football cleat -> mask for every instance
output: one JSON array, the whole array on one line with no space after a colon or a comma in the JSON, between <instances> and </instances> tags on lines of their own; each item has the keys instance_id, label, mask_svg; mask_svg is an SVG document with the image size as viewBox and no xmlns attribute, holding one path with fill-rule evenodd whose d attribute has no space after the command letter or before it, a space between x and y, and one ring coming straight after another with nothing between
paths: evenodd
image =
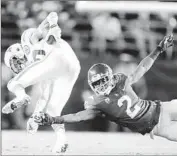
<instances>
[{"instance_id":1,"label":"football cleat","mask_svg":"<svg viewBox=\"0 0 177 156\"><path fill-rule=\"evenodd\" d=\"M33 116L31 116L28 121L27 124L27 132L30 134L35 134L37 131L39 126L34 120Z\"/></svg>"},{"instance_id":2,"label":"football cleat","mask_svg":"<svg viewBox=\"0 0 177 156\"><path fill-rule=\"evenodd\" d=\"M64 145L61 149L61 153L67 152L66 151L68 147L68 144L64 144Z\"/></svg>"},{"instance_id":3,"label":"football cleat","mask_svg":"<svg viewBox=\"0 0 177 156\"><path fill-rule=\"evenodd\" d=\"M68 147L68 144L66 142L64 145L59 148L56 149L56 147L52 149L52 153L65 153Z\"/></svg>"},{"instance_id":4,"label":"football cleat","mask_svg":"<svg viewBox=\"0 0 177 156\"><path fill-rule=\"evenodd\" d=\"M2 113L7 114L12 113L16 110L24 105L26 105L30 104L30 98L31 97L28 96L24 97L24 98L20 100L17 98L14 99L6 104L2 109Z\"/></svg>"}]
</instances>

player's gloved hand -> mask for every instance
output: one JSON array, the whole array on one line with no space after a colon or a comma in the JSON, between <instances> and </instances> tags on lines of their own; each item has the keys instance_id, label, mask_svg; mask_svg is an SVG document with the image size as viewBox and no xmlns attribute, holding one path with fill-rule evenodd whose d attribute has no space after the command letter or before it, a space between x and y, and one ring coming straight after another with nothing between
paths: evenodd
<instances>
[{"instance_id":1,"label":"player's gloved hand","mask_svg":"<svg viewBox=\"0 0 177 156\"><path fill-rule=\"evenodd\" d=\"M37 27L39 28L37 28L40 33L40 35L41 33L44 39L46 37L46 35L50 29L51 28L58 26L57 21L58 23L58 16L56 12L52 12L45 18L44 22L43 20L42 23Z\"/></svg>"},{"instance_id":2,"label":"player's gloved hand","mask_svg":"<svg viewBox=\"0 0 177 156\"><path fill-rule=\"evenodd\" d=\"M167 50L167 48L171 47L172 45L173 47L173 42L174 38L173 40L173 34L170 35L166 36L165 36L161 42L159 43L158 48L160 48L161 52L161 53Z\"/></svg>"},{"instance_id":3,"label":"player's gloved hand","mask_svg":"<svg viewBox=\"0 0 177 156\"><path fill-rule=\"evenodd\" d=\"M53 26L57 25L58 20L58 16L56 12L52 12L46 17L48 18L46 18L50 26L50 28L55 27Z\"/></svg>"},{"instance_id":4,"label":"player's gloved hand","mask_svg":"<svg viewBox=\"0 0 177 156\"><path fill-rule=\"evenodd\" d=\"M34 115L32 115L29 119L27 123L27 132L31 134L33 134L37 132L39 125L39 124L34 121Z\"/></svg>"},{"instance_id":5,"label":"player's gloved hand","mask_svg":"<svg viewBox=\"0 0 177 156\"><path fill-rule=\"evenodd\" d=\"M52 12L47 16L46 20L48 21L49 25L49 29L48 33L46 37L48 44L50 44L55 43L53 42L61 39L61 30L57 23L58 23L58 16L56 12Z\"/></svg>"},{"instance_id":6,"label":"player's gloved hand","mask_svg":"<svg viewBox=\"0 0 177 156\"><path fill-rule=\"evenodd\" d=\"M49 114L41 112L37 113L39 114L35 114L34 119L35 122L40 125L52 125L54 122L54 118L49 115Z\"/></svg>"}]
</instances>

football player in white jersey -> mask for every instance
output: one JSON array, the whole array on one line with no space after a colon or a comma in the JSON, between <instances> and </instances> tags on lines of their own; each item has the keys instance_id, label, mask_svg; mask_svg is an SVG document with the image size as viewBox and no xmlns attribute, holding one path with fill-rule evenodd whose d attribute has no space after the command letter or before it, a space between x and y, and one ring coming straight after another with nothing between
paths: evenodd
<instances>
[{"instance_id":1,"label":"football player in white jersey","mask_svg":"<svg viewBox=\"0 0 177 156\"><path fill-rule=\"evenodd\" d=\"M2 112L7 114L12 113L17 109L26 104L30 104L30 97L25 93L25 88L31 85L38 84L40 83L42 92L40 97L36 105L34 113L27 123L27 130L33 133L37 131L38 126L34 121L33 116L40 111L44 111L52 116L57 116L61 115L62 110L69 98L74 85L77 79L80 72L80 64L74 52L68 43L61 38L61 31L58 25L57 26L58 17L56 13L52 12L48 16L40 25L38 28L32 28L25 31L22 35L21 40L21 44L15 44L8 48L5 54L5 64L12 69L13 72L17 74L7 85L9 91L11 91L16 96L13 100L8 103L3 107ZM67 144L66 143L65 130L64 125L54 124L52 126L57 135L57 139L56 143L53 148L52 152L65 152Z\"/></svg>"}]
</instances>

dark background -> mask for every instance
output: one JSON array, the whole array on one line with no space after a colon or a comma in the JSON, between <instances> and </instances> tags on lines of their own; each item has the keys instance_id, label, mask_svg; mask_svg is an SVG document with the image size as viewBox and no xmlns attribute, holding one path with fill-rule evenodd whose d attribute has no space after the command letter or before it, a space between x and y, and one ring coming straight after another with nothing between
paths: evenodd
<instances>
[{"instance_id":1,"label":"dark background","mask_svg":"<svg viewBox=\"0 0 177 156\"><path fill-rule=\"evenodd\" d=\"M14 97L8 91L6 86L8 82L13 76L9 69L4 64L3 60L6 49L12 44L19 42L22 32L28 28L33 27L37 27L40 23L51 11L57 11L59 18L59 22L58 23L62 31L62 38L69 42L80 61L81 65L81 72L73 90L70 98L63 111L63 114L73 113L84 109L83 103L84 99L92 93L87 83L87 72L92 64L100 62L106 63L112 67L115 72L123 72L127 74L133 71L142 58L149 54L157 45L162 38L167 34L173 32L175 41L173 48L169 49L167 53L161 54L157 61L148 73L133 87L141 98L152 100L158 99L165 101L176 98L177 88L177 50L177 13L165 11L146 11L142 12L112 11L113 12L99 11L78 12L75 8L77 2L71 1L47 1L43 2L37 1L20 1L18 2L12 1L2 2L1 7L1 62L2 68L1 103L1 108ZM37 96L37 92L33 86L26 89L33 98L32 105L24 107L10 115L6 115L2 114L2 121L1 123L2 129L26 129L26 122L32 113L34 109ZM81 130L104 131L126 131L128 130L98 118L93 121L83 123L71 124L66 125L67 130ZM48 127L44 127L44 129L51 129ZM138 1L137 6L140 5ZM158 2L162 4L163 2Z\"/></svg>"}]
</instances>

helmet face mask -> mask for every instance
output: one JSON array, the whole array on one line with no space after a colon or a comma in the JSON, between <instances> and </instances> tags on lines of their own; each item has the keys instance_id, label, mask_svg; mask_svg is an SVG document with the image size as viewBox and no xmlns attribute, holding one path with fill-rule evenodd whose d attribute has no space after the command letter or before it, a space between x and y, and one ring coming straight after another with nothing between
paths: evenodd
<instances>
[{"instance_id":1,"label":"helmet face mask","mask_svg":"<svg viewBox=\"0 0 177 156\"><path fill-rule=\"evenodd\" d=\"M21 58L19 57L14 55L14 56L11 57L9 61L11 70L15 73L17 74L21 72L25 67L27 65L25 65L27 61L27 59L25 55L23 58Z\"/></svg>"},{"instance_id":2,"label":"helmet face mask","mask_svg":"<svg viewBox=\"0 0 177 156\"><path fill-rule=\"evenodd\" d=\"M12 45L7 49L7 51L5 53L4 61L7 67L9 67L13 72L17 74L23 70L26 66L27 62L27 58L24 53L22 49L22 48L21 44L17 43Z\"/></svg>"},{"instance_id":3,"label":"helmet face mask","mask_svg":"<svg viewBox=\"0 0 177 156\"><path fill-rule=\"evenodd\" d=\"M96 64L91 67L88 72L88 82L92 90L98 95L102 95L109 94L109 93L112 89L112 78L113 76L111 68L107 65L102 63L98 63L100 64Z\"/></svg>"},{"instance_id":4,"label":"helmet face mask","mask_svg":"<svg viewBox=\"0 0 177 156\"><path fill-rule=\"evenodd\" d=\"M109 80L108 76L106 76L92 83L91 84L92 87L96 93L100 94L104 94L109 86Z\"/></svg>"}]
</instances>

